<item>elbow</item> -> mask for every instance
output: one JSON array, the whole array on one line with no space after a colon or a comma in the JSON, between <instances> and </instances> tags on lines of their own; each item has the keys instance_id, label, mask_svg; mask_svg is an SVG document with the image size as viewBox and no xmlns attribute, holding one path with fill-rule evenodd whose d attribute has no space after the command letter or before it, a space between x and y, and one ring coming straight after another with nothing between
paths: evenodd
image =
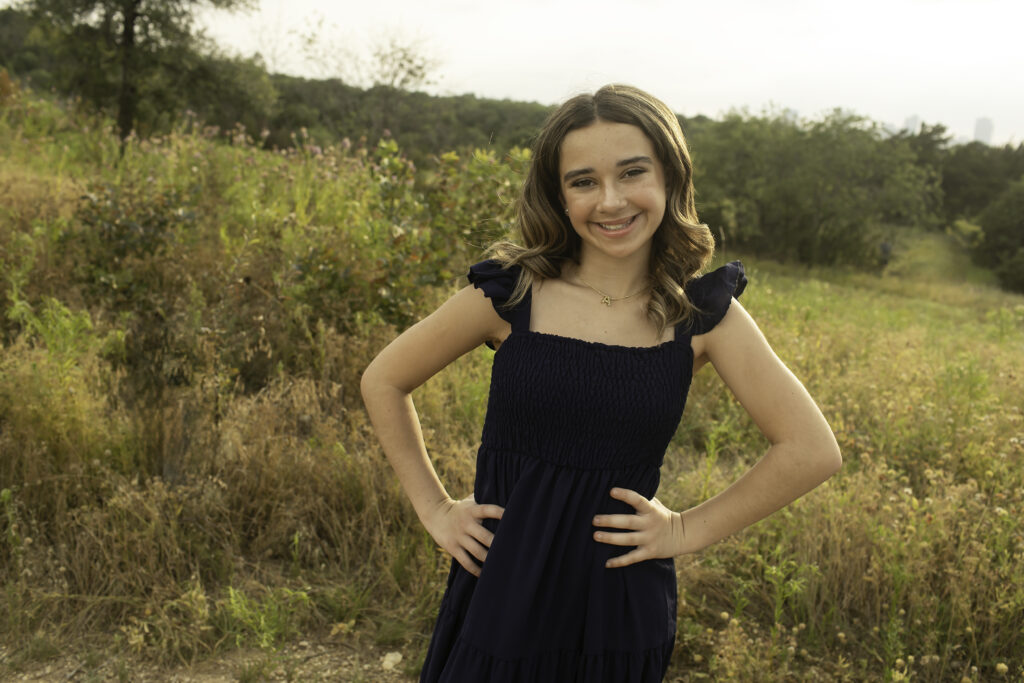
<instances>
[{"instance_id":1,"label":"elbow","mask_svg":"<svg viewBox=\"0 0 1024 683\"><path fill-rule=\"evenodd\" d=\"M379 386L379 379L376 372L375 365L372 361L363 372L360 379L360 392L365 406L370 401L376 387Z\"/></svg>"},{"instance_id":2,"label":"elbow","mask_svg":"<svg viewBox=\"0 0 1024 683\"><path fill-rule=\"evenodd\" d=\"M384 404L392 400L394 396L407 396L411 391L403 388L395 381L388 365L375 359L364 370L360 379L360 391L364 404L368 411L379 405Z\"/></svg>"},{"instance_id":3,"label":"elbow","mask_svg":"<svg viewBox=\"0 0 1024 683\"><path fill-rule=\"evenodd\" d=\"M838 444L831 430L817 435L805 434L803 438L788 442L785 446L777 444L791 454L792 458L791 462L808 488L814 488L830 478L840 470L842 465L842 458Z\"/></svg>"},{"instance_id":4,"label":"elbow","mask_svg":"<svg viewBox=\"0 0 1024 683\"><path fill-rule=\"evenodd\" d=\"M843 461L839 446L831 430L828 434L828 438L823 440L819 450L819 459L822 476L823 481L838 473L842 466Z\"/></svg>"}]
</instances>

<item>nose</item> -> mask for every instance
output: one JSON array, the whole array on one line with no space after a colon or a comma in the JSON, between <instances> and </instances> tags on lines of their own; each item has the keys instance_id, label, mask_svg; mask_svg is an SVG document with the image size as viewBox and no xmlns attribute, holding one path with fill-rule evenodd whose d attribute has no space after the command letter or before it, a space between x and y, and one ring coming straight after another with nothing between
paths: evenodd
<instances>
[{"instance_id":1,"label":"nose","mask_svg":"<svg viewBox=\"0 0 1024 683\"><path fill-rule=\"evenodd\" d=\"M606 183L602 189L599 206L600 210L608 212L614 212L620 209L626 205L626 200L624 194L616 183Z\"/></svg>"}]
</instances>

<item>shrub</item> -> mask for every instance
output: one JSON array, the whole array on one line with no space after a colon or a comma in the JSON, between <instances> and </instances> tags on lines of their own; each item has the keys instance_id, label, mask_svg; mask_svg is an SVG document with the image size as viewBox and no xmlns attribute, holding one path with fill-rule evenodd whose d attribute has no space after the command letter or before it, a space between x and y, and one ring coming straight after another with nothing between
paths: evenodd
<instances>
[{"instance_id":1,"label":"shrub","mask_svg":"<svg viewBox=\"0 0 1024 683\"><path fill-rule=\"evenodd\" d=\"M983 232L982 240L974 252L976 259L982 264L993 269L1004 287L1013 291L1024 292L1024 178L1012 184L989 205L977 218Z\"/></svg>"}]
</instances>

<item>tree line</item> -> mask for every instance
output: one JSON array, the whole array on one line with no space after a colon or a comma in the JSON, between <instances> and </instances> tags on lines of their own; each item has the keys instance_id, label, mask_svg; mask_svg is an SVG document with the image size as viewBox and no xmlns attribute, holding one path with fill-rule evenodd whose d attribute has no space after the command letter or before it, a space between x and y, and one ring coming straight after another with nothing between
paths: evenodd
<instances>
[{"instance_id":1,"label":"tree line","mask_svg":"<svg viewBox=\"0 0 1024 683\"><path fill-rule=\"evenodd\" d=\"M121 139L165 133L187 116L228 133L241 129L268 148L284 148L298 144L371 146L383 137L391 140L427 176L443 152L489 148L501 154L528 146L550 109L540 104L462 96L433 96L414 90L423 80L424 63L398 44L376 55L382 75L367 88L332 79L309 79L269 73L259 57L226 56L192 25L195 0L30 0L17 8L0 10L0 66L34 89L73 97L116 118ZM799 120L786 111L732 112L717 120L701 116L679 119L692 147L696 173L698 209L721 243L799 262L824 265L846 263L864 267L882 267L904 229L947 230L1009 289L1024 290L1024 145L993 147L976 142L955 146L940 123L894 134L868 119L838 109L814 120ZM206 5L230 9L248 6L245 0L206 0Z\"/></svg>"}]
</instances>

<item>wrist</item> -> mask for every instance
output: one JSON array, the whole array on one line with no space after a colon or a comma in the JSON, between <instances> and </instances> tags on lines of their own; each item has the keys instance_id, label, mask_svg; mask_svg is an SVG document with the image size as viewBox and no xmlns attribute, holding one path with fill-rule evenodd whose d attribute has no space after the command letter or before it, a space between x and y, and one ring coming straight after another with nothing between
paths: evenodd
<instances>
[{"instance_id":1,"label":"wrist","mask_svg":"<svg viewBox=\"0 0 1024 683\"><path fill-rule=\"evenodd\" d=\"M421 523L429 532L438 513L443 513L454 501L449 496L445 495L444 496L421 504L422 505L414 506Z\"/></svg>"},{"instance_id":2,"label":"wrist","mask_svg":"<svg viewBox=\"0 0 1024 683\"><path fill-rule=\"evenodd\" d=\"M679 556L687 553L686 538L686 526L685 521L681 512L672 512L672 516L671 520L672 526L672 534L674 549L673 556Z\"/></svg>"},{"instance_id":3,"label":"wrist","mask_svg":"<svg viewBox=\"0 0 1024 683\"><path fill-rule=\"evenodd\" d=\"M678 523L681 530L681 540L679 546L679 555L696 553L708 545L699 537L700 526L695 518L692 509L675 513L678 517Z\"/></svg>"}]
</instances>

